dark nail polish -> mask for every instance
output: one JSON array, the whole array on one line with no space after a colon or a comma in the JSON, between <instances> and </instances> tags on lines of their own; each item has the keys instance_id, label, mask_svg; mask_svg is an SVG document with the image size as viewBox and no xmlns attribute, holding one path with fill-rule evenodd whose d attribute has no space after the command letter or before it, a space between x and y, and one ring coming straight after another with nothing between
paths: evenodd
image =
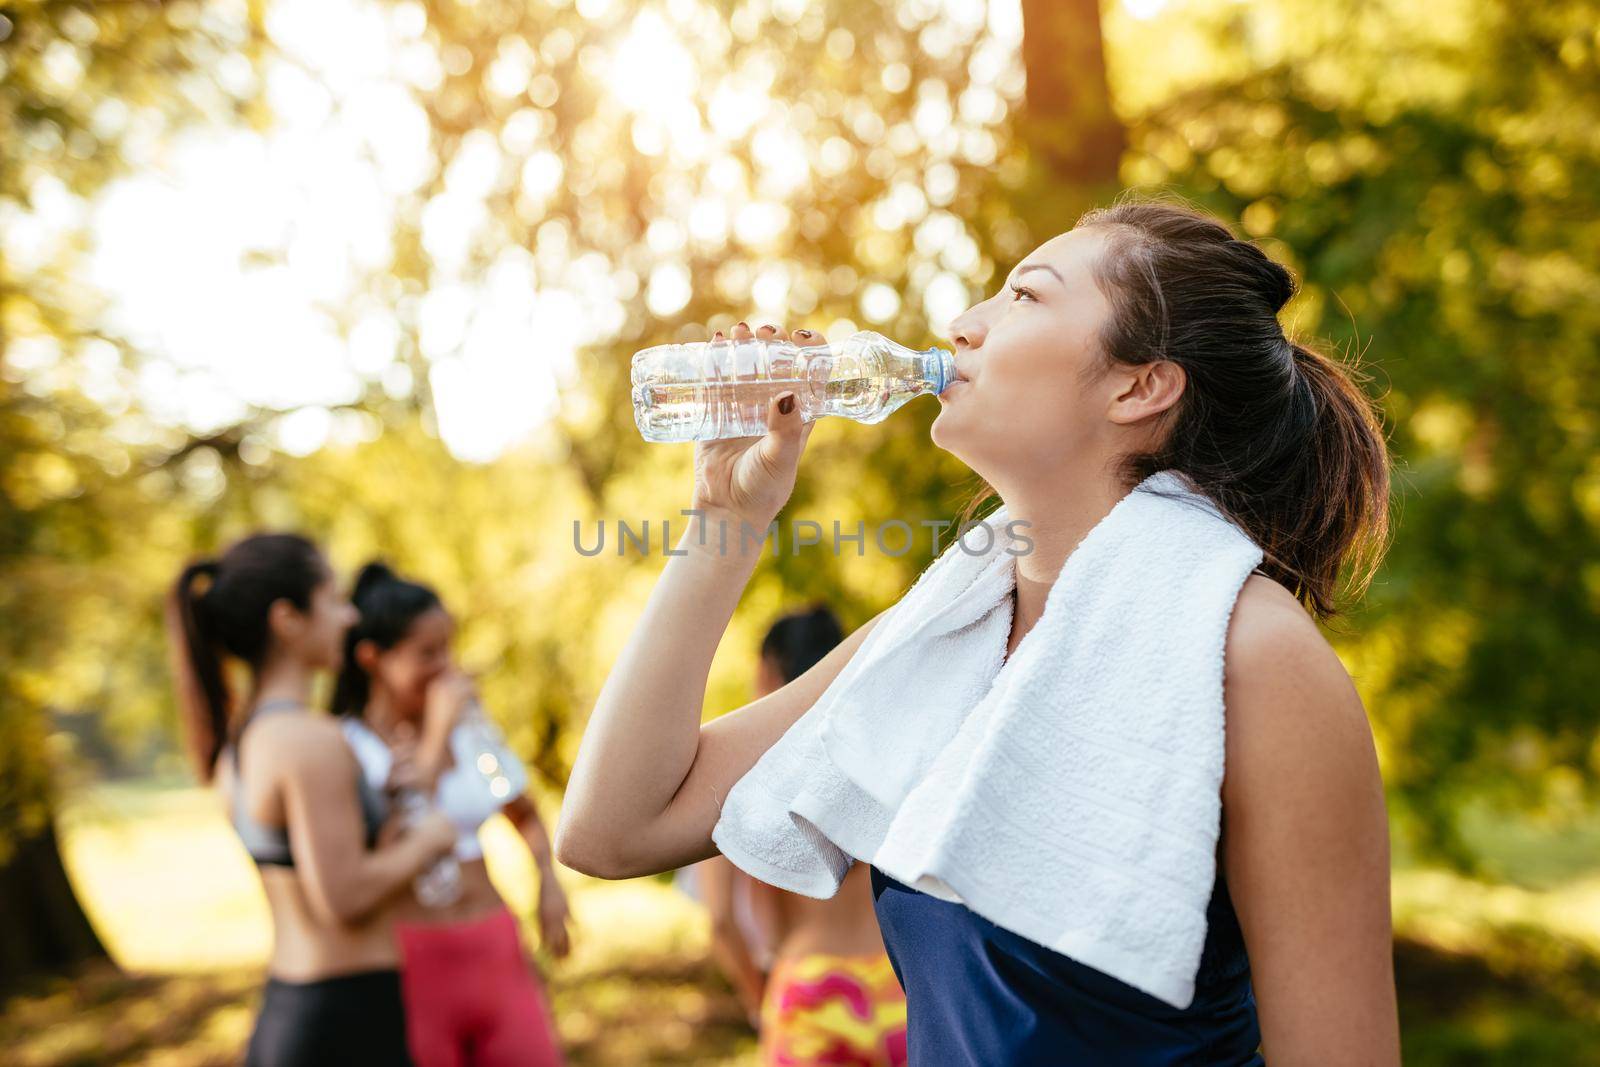
<instances>
[{"instance_id":1,"label":"dark nail polish","mask_svg":"<svg viewBox=\"0 0 1600 1067\"><path fill-rule=\"evenodd\" d=\"M791 394L785 396L779 400L778 405L779 412L784 415L788 415L793 411L795 402L794 396Z\"/></svg>"},{"instance_id":2,"label":"dark nail polish","mask_svg":"<svg viewBox=\"0 0 1600 1067\"><path fill-rule=\"evenodd\" d=\"M811 331L804 329L795 331L795 336L800 337L809 338L815 335Z\"/></svg>"},{"instance_id":3,"label":"dark nail polish","mask_svg":"<svg viewBox=\"0 0 1600 1067\"><path fill-rule=\"evenodd\" d=\"M744 329L748 331L750 329L745 321L741 321L736 324L736 328L740 328Z\"/></svg>"}]
</instances>

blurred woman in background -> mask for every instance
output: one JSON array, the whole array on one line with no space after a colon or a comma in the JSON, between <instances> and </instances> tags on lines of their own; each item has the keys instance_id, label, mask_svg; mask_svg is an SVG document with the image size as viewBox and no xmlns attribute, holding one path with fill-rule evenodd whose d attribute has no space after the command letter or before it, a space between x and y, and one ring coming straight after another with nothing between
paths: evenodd
<instances>
[{"instance_id":1,"label":"blurred woman in background","mask_svg":"<svg viewBox=\"0 0 1600 1067\"><path fill-rule=\"evenodd\" d=\"M556 876L548 835L526 790L527 772L483 714L470 681L454 664L451 649L456 624L431 588L397 577L384 563L371 563L360 572L352 597L360 618L345 636L345 655L332 705L371 782L384 781L394 761L414 749L418 785L452 821L460 890L453 902L426 904L413 896L396 928L412 1052L421 1067L508 1065L543 1067L563 1062L542 987L522 945L519 924L489 879L477 830L494 813L505 813L529 847L540 874L538 916L542 943L558 958L568 953L568 906Z\"/></svg>"},{"instance_id":2,"label":"blurred woman in background","mask_svg":"<svg viewBox=\"0 0 1600 1067\"><path fill-rule=\"evenodd\" d=\"M386 908L410 881L452 847L455 830L441 815L426 816L394 842L376 847L387 808L381 789L366 782L336 722L309 709L315 677L337 667L344 633L357 613L338 591L328 565L316 546L298 535L264 534L243 539L219 558L191 563L179 576L169 596L168 615L184 730L197 772L226 796L233 825L259 870L273 920L274 939L263 1003L245 1058L250 1067L302 1067L409 1064L397 961ZM236 711L224 673L224 655L239 658L249 668L250 689Z\"/></svg>"},{"instance_id":3,"label":"blurred woman in background","mask_svg":"<svg viewBox=\"0 0 1600 1067\"><path fill-rule=\"evenodd\" d=\"M761 1062L769 1067L849 1063L863 1067L902 1067L906 1062L906 1001L885 950L874 911L869 867L855 863L835 896L819 900L780 890L750 877L720 855L698 864L700 895L712 916L713 951L749 1013L759 1018ZM765 636L758 661L755 699L774 693L821 661L844 637L841 625L828 607L819 606L778 619Z\"/></svg>"}]
</instances>

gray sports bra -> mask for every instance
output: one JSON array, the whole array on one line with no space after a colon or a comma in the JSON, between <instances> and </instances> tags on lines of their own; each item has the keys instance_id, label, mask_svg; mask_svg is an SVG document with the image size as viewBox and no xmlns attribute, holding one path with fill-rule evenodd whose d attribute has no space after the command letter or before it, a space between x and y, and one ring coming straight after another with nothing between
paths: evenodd
<instances>
[{"instance_id":1,"label":"gray sports bra","mask_svg":"<svg viewBox=\"0 0 1600 1067\"><path fill-rule=\"evenodd\" d=\"M278 700L265 703L256 708L229 747L233 772L231 785L230 812L232 825L252 859L260 866L295 867L286 827L266 825L255 820L248 812L245 801L238 752L244 729L258 717L271 711L301 707L298 702L291 700ZM370 849L375 844L379 830L387 816L387 802L381 790L367 783L365 776L357 770L355 778L365 829L366 847Z\"/></svg>"}]
</instances>

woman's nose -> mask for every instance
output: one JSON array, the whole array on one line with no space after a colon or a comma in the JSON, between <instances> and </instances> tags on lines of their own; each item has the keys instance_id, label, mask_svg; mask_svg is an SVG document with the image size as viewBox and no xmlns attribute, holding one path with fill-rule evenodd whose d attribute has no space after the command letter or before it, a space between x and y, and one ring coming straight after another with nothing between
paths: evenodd
<instances>
[{"instance_id":1,"label":"woman's nose","mask_svg":"<svg viewBox=\"0 0 1600 1067\"><path fill-rule=\"evenodd\" d=\"M952 321L949 330L950 338L957 348L977 348L982 344L986 331L979 318L970 310Z\"/></svg>"}]
</instances>

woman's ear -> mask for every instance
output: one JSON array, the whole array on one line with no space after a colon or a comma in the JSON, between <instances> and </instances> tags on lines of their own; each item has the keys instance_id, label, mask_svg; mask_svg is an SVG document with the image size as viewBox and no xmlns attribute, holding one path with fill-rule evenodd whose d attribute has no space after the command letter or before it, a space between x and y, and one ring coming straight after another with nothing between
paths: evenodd
<instances>
[{"instance_id":1,"label":"woman's ear","mask_svg":"<svg viewBox=\"0 0 1600 1067\"><path fill-rule=\"evenodd\" d=\"M267 618L268 630L274 644L292 644L302 632L305 619L304 615L288 598L281 598L272 602L268 610Z\"/></svg>"},{"instance_id":2,"label":"woman's ear","mask_svg":"<svg viewBox=\"0 0 1600 1067\"><path fill-rule=\"evenodd\" d=\"M355 644L353 651L353 658L358 667L370 676L376 671L380 650L374 641L370 639L362 639Z\"/></svg>"},{"instance_id":3,"label":"woman's ear","mask_svg":"<svg viewBox=\"0 0 1600 1067\"><path fill-rule=\"evenodd\" d=\"M1148 363L1122 369L1123 378L1112 400L1108 418L1114 423L1131 424L1162 413L1174 407L1182 396L1186 383L1186 373L1180 365L1169 360L1158 360Z\"/></svg>"}]
</instances>

